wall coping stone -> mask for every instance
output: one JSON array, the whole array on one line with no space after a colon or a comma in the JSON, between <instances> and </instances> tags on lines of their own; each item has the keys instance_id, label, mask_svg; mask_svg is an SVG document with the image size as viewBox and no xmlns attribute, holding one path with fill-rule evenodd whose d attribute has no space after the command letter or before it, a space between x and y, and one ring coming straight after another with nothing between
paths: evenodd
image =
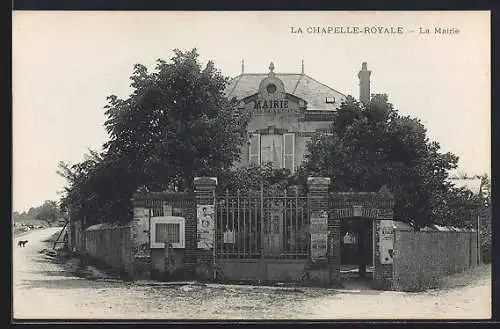
<instances>
[{"instance_id":1,"label":"wall coping stone","mask_svg":"<svg viewBox=\"0 0 500 329\"><path fill-rule=\"evenodd\" d=\"M132 197L132 202L136 205L135 203L139 201L150 200L182 200L195 198L195 192L149 192L147 193L135 194L133 198Z\"/></svg>"}]
</instances>

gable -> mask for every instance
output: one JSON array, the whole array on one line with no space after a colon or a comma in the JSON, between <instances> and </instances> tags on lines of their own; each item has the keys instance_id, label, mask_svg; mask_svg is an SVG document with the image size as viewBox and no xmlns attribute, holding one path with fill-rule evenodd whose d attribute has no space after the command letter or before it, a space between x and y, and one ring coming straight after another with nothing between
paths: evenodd
<instances>
[{"instance_id":1,"label":"gable","mask_svg":"<svg viewBox=\"0 0 500 329\"><path fill-rule=\"evenodd\" d=\"M308 110L335 110L339 107L341 103L347 96L327 86L304 74L280 74L276 73L275 77L281 80L283 84L285 93L298 97L306 102ZM230 98L234 97L239 100L252 96L258 92L261 81L267 77L267 74L241 74L230 81L226 89L226 95ZM335 99L334 103L330 104L325 101Z\"/></svg>"}]
</instances>

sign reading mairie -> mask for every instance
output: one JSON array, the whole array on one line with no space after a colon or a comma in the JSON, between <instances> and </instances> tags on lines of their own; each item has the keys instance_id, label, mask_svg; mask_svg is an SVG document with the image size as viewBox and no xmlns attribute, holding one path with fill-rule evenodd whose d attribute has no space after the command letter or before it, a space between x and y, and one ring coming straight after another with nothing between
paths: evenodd
<instances>
[{"instance_id":1,"label":"sign reading mairie","mask_svg":"<svg viewBox=\"0 0 500 329\"><path fill-rule=\"evenodd\" d=\"M269 74L260 83L258 92L241 100L241 106L251 111L252 115L268 115L273 116L277 115L294 113L299 114L306 110L306 102L302 99L291 94L285 92L284 83L273 73L274 66L271 62Z\"/></svg>"},{"instance_id":2,"label":"sign reading mairie","mask_svg":"<svg viewBox=\"0 0 500 329\"><path fill-rule=\"evenodd\" d=\"M288 109L289 105L288 100L271 100L259 99L254 101L254 110L269 109Z\"/></svg>"}]
</instances>

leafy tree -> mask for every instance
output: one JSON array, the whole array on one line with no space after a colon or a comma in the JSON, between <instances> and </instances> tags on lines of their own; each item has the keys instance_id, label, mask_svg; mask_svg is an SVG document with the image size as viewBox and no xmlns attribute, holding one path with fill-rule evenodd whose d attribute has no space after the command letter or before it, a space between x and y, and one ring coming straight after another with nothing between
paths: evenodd
<instances>
[{"instance_id":1,"label":"leafy tree","mask_svg":"<svg viewBox=\"0 0 500 329\"><path fill-rule=\"evenodd\" d=\"M63 204L71 207L74 217L85 218L89 225L93 220L120 221L130 219L130 200L137 187L146 186L151 192L173 188L183 190L191 188L194 177L207 175L220 176L229 169L233 162L238 159L240 147L246 140L246 127L249 115L237 110L235 101L226 99L224 92L228 79L222 76L211 61L204 67L199 63L197 50L185 51L174 50L175 56L168 62L159 59L154 72L150 73L144 65L136 64L131 78L133 91L127 99L121 99L114 95L108 97L105 127L110 137L109 141L104 144L102 153L92 152L87 160L73 166L61 163L60 172L69 182Z\"/></svg>"},{"instance_id":2,"label":"leafy tree","mask_svg":"<svg viewBox=\"0 0 500 329\"><path fill-rule=\"evenodd\" d=\"M39 220L43 220L47 222L54 222L58 220L60 218L60 214L58 205L56 201L48 200L44 202L44 203L38 210L37 214L35 215L35 219Z\"/></svg>"},{"instance_id":3,"label":"leafy tree","mask_svg":"<svg viewBox=\"0 0 500 329\"><path fill-rule=\"evenodd\" d=\"M477 193L475 194L466 187L459 187L451 186L441 199L442 200L441 204L437 204L434 209L435 221L438 224L448 226L471 228L475 228L479 209L481 205L480 197Z\"/></svg>"},{"instance_id":4,"label":"leafy tree","mask_svg":"<svg viewBox=\"0 0 500 329\"><path fill-rule=\"evenodd\" d=\"M193 178L199 175L217 175L228 169L239 156L239 146L247 140L245 130L248 117L236 110L236 104L225 98L224 91L228 79L222 76L210 61L203 70L198 60L198 54L195 49L188 52L175 51L176 55L170 64L162 60L157 61L156 72L150 74L144 66L136 64L132 80L132 86L135 90L127 101L110 95L106 113L109 119L104 123L111 139L105 146L110 153L120 157L125 157L130 166L144 168L135 172L137 181L154 189L162 189L173 183L178 189L184 189L192 186Z\"/></svg>"},{"instance_id":5,"label":"leafy tree","mask_svg":"<svg viewBox=\"0 0 500 329\"><path fill-rule=\"evenodd\" d=\"M41 220L47 222L49 225L56 221L60 218L61 214L57 202L52 200L47 200L40 206L36 207L32 207L27 211L20 212L14 211L12 214L12 218L14 222L20 222L36 220Z\"/></svg>"},{"instance_id":6,"label":"leafy tree","mask_svg":"<svg viewBox=\"0 0 500 329\"><path fill-rule=\"evenodd\" d=\"M303 169L310 174L323 175L331 178L331 189L335 191L377 191L385 184L395 196L395 218L412 223L417 227L422 227L436 220L435 206L441 202L452 185L447 180L449 170L457 167L458 157L450 153L440 153L439 143L428 141L425 128L418 119L401 115L388 101L387 95L374 95L370 103L365 106L349 96L336 113L328 134L319 134L313 137L309 144Z\"/></svg>"},{"instance_id":7,"label":"leafy tree","mask_svg":"<svg viewBox=\"0 0 500 329\"><path fill-rule=\"evenodd\" d=\"M238 190L241 191L258 191L262 188L271 193L282 193L291 186L296 186L303 187L301 183L301 178L298 173L292 174L289 169L274 169L271 163L264 163L258 166L245 167L228 170L219 178L219 183L217 187L219 193L222 193L226 191L234 192Z\"/></svg>"}]
</instances>

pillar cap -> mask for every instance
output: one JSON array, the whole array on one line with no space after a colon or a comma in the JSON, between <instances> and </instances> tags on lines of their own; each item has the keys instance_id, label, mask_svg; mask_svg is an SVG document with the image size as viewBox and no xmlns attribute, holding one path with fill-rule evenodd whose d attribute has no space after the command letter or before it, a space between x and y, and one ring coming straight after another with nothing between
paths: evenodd
<instances>
[{"instance_id":1,"label":"pillar cap","mask_svg":"<svg viewBox=\"0 0 500 329\"><path fill-rule=\"evenodd\" d=\"M328 177L308 177L307 180L307 185L329 185L331 181L332 180Z\"/></svg>"},{"instance_id":2,"label":"pillar cap","mask_svg":"<svg viewBox=\"0 0 500 329\"><path fill-rule=\"evenodd\" d=\"M215 177L195 177L194 180L194 185L204 185L213 186L217 186L218 182L218 179Z\"/></svg>"}]
</instances>

